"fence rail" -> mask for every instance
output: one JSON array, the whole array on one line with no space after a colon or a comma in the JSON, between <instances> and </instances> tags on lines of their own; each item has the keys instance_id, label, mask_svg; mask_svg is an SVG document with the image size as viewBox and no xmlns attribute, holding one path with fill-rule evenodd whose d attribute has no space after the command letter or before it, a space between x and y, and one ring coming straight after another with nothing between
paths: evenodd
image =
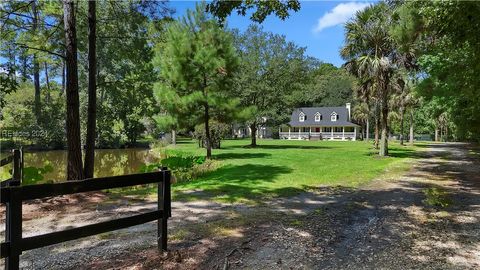
<instances>
[{"instance_id":1,"label":"fence rail","mask_svg":"<svg viewBox=\"0 0 480 270\"><path fill-rule=\"evenodd\" d=\"M170 186L171 172L164 167L161 171L156 172L90 179L78 181L70 181L59 183L22 186L10 186L0 188L0 203L6 204L6 241L0 244L0 258L6 258L5 269L19 269L19 255L24 251L107 232L116 230L157 220L157 244L159 249L167 250L167 221L171 214L171 197ZM92 191L147 184L158 183L158 201L157 210L149 212L69 229L30 237L22 238L22 201Z\"/></svg>"},{"instance_id":2,"label":"fence rail","mask_svg":"<svg viewBox=\"0 0 480 270\"><path fill-rule=\"evenodd\" d=\"M16 150L12 150L12 155L10 155L1 160L0 161L0 167L2 167L12 163L13 167L12 168L12 178L5 180L0 182L0 187L13 186L17 186L21 184L23 177L23 169L24 165L23 150L21 149L14 149Z\"/></svg>"}]
</instances>

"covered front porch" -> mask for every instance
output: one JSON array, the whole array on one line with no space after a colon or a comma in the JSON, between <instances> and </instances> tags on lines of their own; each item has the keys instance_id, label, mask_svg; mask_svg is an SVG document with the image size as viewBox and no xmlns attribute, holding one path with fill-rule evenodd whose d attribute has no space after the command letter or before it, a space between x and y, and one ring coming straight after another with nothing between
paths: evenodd
<instances>
[{"instance_id":1,"label":"covered front porch","mask_svg":"<svg viewBox=\"0 0 480 270\"><path fill-rule=\"evenodd\" d=\"M280 139L299 140L343 140L341 141L350 140L356 140L357 134L357 126L338 126L336 127L281 127L279 130L279 135Z\"/></svg>"}]
</instances>

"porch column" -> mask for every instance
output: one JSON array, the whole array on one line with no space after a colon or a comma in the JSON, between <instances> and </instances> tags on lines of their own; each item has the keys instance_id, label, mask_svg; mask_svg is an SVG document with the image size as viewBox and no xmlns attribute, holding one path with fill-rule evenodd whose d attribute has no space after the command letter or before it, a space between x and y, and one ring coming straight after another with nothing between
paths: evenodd
<instances>
[{"instance_id":1,"label":"porch column","mask_svg":"<svg viewBox=\"0 0 480 270\"><path fill-rule=\"evenodd\" d=\"M331 129L331 140L335 139L334 138L333 135L334 137L333 130L334 130L332 126Z\"/></svg>"},{"instance_id":2,"label":"porch column","mask_svg":"<svg viewBox=\"0 0 480 270\"><path fill-rule=\"evenodd\" d=\"M354 130L354 134L353 141L357 140L356 139L357 129L355 125Z\"/></svg>"},{"instance_id":3,"label":"porch column","mask_svg":"<svg viewBox=\"0 0 480 270\"><path fill-rule=\"evenodd\" d=\"M345 136L344 127L342 127L342 140L345 140Z\"/></svg>"},{"instance_id":4,"label":"porch column","mask_svg":"<svg viewBox=\"0 0 480 270\"><path fill-rule=\"evenodd\" d=\"M288 139L291 139L291 129L289 126L288 135Z\"/></svg>"},{"instance_id":5,"label":"porch column","mask_svg":"<svg viewBox=\"0 0 480 270\"><path fill-rule=\"evenodd\" d=\"M301 138L301 132L302 128L300 127L299 126L298 137L299 141Z\"/></svg>"}]
</instances>

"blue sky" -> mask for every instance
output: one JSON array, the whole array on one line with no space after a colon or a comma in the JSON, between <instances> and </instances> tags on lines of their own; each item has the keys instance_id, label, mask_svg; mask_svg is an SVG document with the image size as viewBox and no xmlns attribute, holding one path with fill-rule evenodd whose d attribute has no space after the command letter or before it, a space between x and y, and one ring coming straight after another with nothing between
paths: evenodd
<instances>
[{"instance_id":1,"label":"blue sky","mask_svg":"<svg viewBox=\"0 0 480 270\"><path fill-rule=\"evenodd\" d=\"M306 48L306 53L323 61L339 66L344 63L339 54L339 50L343 43L344 37L344 32L343 23L354 15L356 11L360 10L369 5L369 2L363 1L302 1L300 11L291 14L284 22L273 15L269 16L262 24L264 30L279 34L285 35L288 41L292 41L299 45ZM228 19L228 26L231 28L237 28L242 31L246 29L251 22L248 16L243 17L234 13ZM193 9L195 5L196 1L172 1L168 4L176 10L175 16L182 16L188 8Z\"/></svg>"}]
</instances>

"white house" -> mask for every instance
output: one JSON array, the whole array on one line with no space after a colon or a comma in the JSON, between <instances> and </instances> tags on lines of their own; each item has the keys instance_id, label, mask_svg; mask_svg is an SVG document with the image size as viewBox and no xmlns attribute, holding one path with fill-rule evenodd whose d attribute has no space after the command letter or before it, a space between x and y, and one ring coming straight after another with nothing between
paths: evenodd
<instances>
[{"instance_id":1,"label":"white house","mask_svg":"<svg viewBox=\"0 0 480 270\"><path fill-rule=\"evenodd\" d=\"M357 129L359 126L351 122L351 104L347 103L345 107L308 107L295 109L292 113L290 122L288 124L288 128L280 128L279 133L281 139L288 139L329 140L356 140L358 134Z\"/></svg>"},{"instance_id":2,"label":"white house","mask_svg":"<svg viewBox=\"0 0 480 270\"><path fill-rule=\"evenodd\" d=\"M251 129L249 125L245 124L234 123L232 126L232 136L236 138L241 138L250 137L251 135ZM256 138L271 138L273 133L271 127L266 125L267 119L266 117L262 117L260 121L258 123L256 136L258 137Z\"/></svg>"}]
</instances>

